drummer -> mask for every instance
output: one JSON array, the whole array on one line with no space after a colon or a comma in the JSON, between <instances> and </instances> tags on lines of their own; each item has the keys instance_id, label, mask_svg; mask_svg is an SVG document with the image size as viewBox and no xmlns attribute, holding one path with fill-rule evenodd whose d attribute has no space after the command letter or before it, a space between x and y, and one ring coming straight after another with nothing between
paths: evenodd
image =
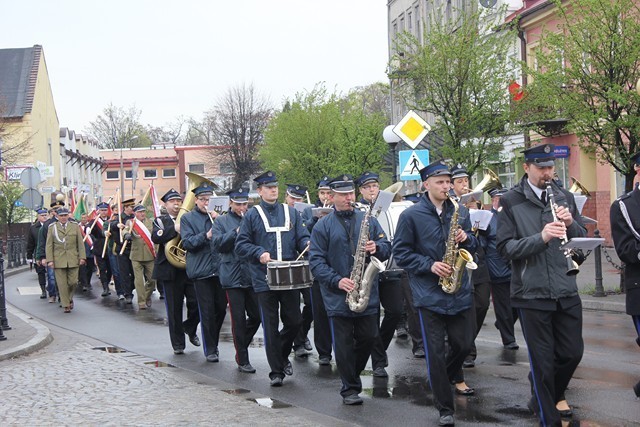
<instances>
[{"instance_id":1,"label":"drummer","mask_svg":"<svg viewBox=\"0 0 640 427\"><path fill-rule=\"evenodd\" d=\"M293 342L301 327L300 294L299 290L271 290L266 280L268 264L273 261L289 261L297 259L300 253L306 249L309 243L309 234L301 218L294 209L284 204L278 204L278 182L274 172L268 171L254 178L261 200L259 204L249 209L240 227L235 246L238 256L248 262L253 287L261 310L262 324L264 333L265 349L270 369L269 377L271 386L276 387L282 386L285 375L293 375L293 369L288 357L291 351ZM278 331L279 319L283 322L283 330Z\"/></svg>"}]
</instances>

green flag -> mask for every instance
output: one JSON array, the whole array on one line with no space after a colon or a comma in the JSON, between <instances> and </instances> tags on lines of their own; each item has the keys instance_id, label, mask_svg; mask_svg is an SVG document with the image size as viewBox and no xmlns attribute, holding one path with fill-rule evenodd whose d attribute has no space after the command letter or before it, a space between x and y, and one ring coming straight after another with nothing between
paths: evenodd
<instances>
[{"instance_id":1,"label":"green flag","mask_svg":"<svg viewBox=\"0 0 640 427\"><path fill-rule=\"evenodd\" d=\"M87 210L85 200L85 194L81 193L80 199L77 204L73 213L73 217L79 222L82 215L87 213Z\"/></svg>"}]
</instances>

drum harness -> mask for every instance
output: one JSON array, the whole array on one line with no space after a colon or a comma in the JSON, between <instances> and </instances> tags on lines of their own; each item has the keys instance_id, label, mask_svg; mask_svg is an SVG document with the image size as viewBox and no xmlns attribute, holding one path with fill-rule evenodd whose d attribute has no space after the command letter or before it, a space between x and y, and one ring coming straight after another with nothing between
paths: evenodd
<instances>
[{"instance_id":1,"label":"drum harness","mask_svg":"<svg viewBox=\"0 0 640 427\"><path fill-rule=\"evenodd\" d=\"M289 212L288 205L282 204L284 208L284 212L285 218L284 226L280 227L271 227L264 211L261 206L257 205L255 207L259 214L263 222L263 224L267 233L276 233L277 259L278 261L282 261L282 232L286 232L291 229L290 216Z\"/></svg>"}]
</instances>

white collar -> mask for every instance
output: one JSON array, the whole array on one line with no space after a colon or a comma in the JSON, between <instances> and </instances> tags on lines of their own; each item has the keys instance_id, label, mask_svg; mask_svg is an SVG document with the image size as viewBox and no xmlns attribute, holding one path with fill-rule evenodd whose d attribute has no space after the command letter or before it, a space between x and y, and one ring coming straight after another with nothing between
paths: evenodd
<instances>
[{"instance_id":1,"label":"white collar","mask_svg":"<svg viewBox=\"0 0 640 427\"><path fill-rule=\"evenodd\" d=\"M527 177L527 182L538 198L539 200L541 197L541 195L543 191L547 191L542 189L541 189L531 183L531 182Z\"/></svg>"}]
</instances>

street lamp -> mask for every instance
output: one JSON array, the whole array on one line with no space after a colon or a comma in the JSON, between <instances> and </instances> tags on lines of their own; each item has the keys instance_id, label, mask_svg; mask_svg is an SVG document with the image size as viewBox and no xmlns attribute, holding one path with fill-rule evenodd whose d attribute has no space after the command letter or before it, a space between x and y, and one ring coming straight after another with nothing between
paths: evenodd
<instances>
[{"instance_id":1,"label":"street lamp","mask_svg":"<svg viewBox=\"0 0 640 427\"><path fill-rule=\"evenodd\" d=\"M383 134L383 138L388 144L391 150L392 156L392 179L393 183L397 182L397 175L396 152L396 145L402 140L399 136L393 132L394 125L389 125L384 129Z\"/></svg>"},{"instance_id":2,"label":"street lamp","mask_svg":"<svg viewBox=\"0 0 640 427\"><path fill-rule=\"evenodd\" d=\"M123 145L121 145L120 150L120 173L119 171L120 179L120 200L122 200L124 196L124 180L123 159ZM134 135L130 140L129 142L132 142L138 139L138 135Z\"/></svg>"}]
</instances>

